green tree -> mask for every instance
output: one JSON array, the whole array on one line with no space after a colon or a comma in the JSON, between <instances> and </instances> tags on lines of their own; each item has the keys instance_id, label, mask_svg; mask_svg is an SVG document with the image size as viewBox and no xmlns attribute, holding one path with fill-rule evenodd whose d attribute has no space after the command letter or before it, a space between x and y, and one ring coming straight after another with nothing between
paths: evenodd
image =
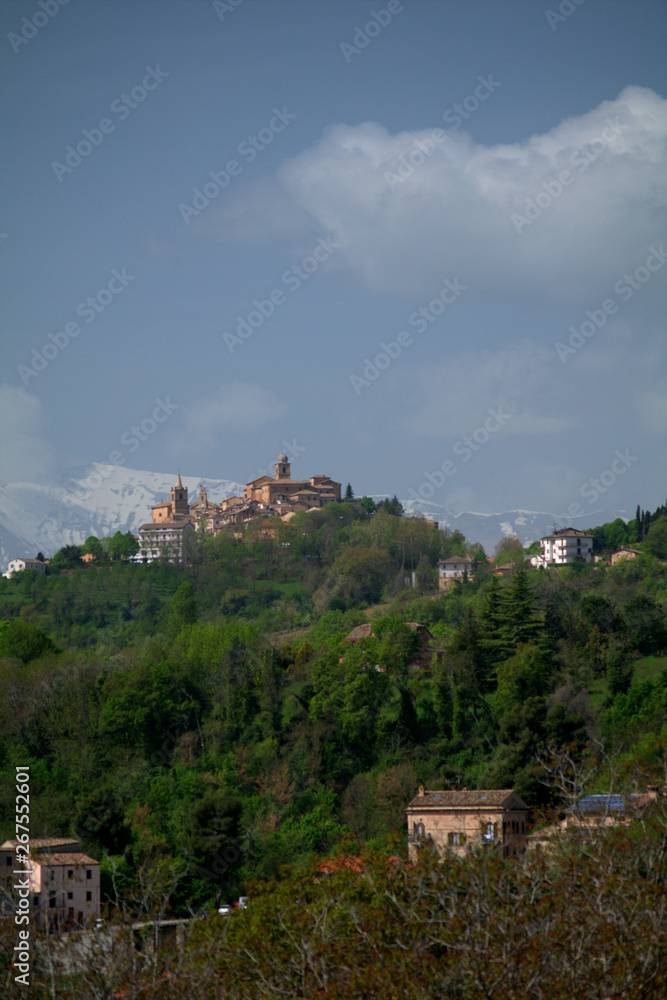
<instances>
[{"instance_id":1,"label":"green tree","mask_svg":"<svg viewBox=\"0 0 667 1000\"><path fill-rule=\"evenodd\" d=\"M663 560L667 559L667 517L663 516L651 523L650 528L646 537L645 547L648 552L657 558Z\"/></svg>"},{"instance_id":2,"label":"green tree","mask_svg":"<svg viewBox=\"0 0 667 1000\"><path fill-rule=\"evenodd\" d=\"M111 560L116 561L129 558L135 554L139 549L138 543L131 532L121 533L119 529L108 541L107 550L108 555Z\"/></svg>"},{"instance_id":3,"label":"green tree","mask_svg":"<svg viewBox=\"0 0 667 1000\"><path fill-rule=\"evenodd\" d=\"M404 514L404 508L395 494L391 499L385 499L380 501L377 506L377 510L385 510L387 513L397 517L402 517Z\"/></svg>"},{"instance_id":4,"label":"green tree","mask_svg":"<svg viewBox=\"0 0 667 1000\"><path fill-rule=\"evenodd\" d=\"M82 547L82 553L92 555L97 560L102 560L105 555L104 549L101 540L95 536L92 535L87 538Z\"/></svg>"},{"instance_id":5,"label":"green tree","mask_svg":"<svg viewBox=\"0 0 667 1000\"><path fill-rule=\"evenodd\" d=\"M500 618L498 625L498 648L506 656L511 656L520 644L540 644L543 640L544 627L542 622L537 616L534 609L534 596L525 570L519 570L513 574L508 586L501 591Z\"/></svg>"},{"instance_id":6,"label":"green tree","mask_svg":"<svg viewBox=\"0 0 667 1000\"><path fill-rule=\"evenodd\" d=\"M183 582L176 591L172 600L168 626L169 635L173 638L177 635L187 626L193 624L197 621L197 606L192 583L188 580Z\"/></svg>"},{"instance_id":7,"label":"green tree","mask_svg":"<svg viewBox=\"0 0 667 1000\"><path fill-rule=\"evenodd\" d=\"M63 547L54 555L52 563L55 568L62 569L72 568L81 565L81 547L77 545L67 545Z\"/></svg>"},{"instance_id":8,"label":"green tree","mask_svg":"<svg viewBox=\"0 0 667 1000\"><path fill-rule=\"evenodd\" d=\"M241 857L238 840L238 831L241 812L241 804L229 790L225 789L208 790L195 805L192 811L186 832L186 851L195 867L195 871L198 876L215 884L217 891L215 907L219 906L222 898L225 876Z\"/></svg>"},{"instance_id":9,"label":"green tree","mask_svg":"<svg viewBox=\"0 0 667 1000\"><path fill-rule=\"evenodd\" d=\"M344 496L345 500L350 500L354 498L354 494L350 483L348 482L345 492Z\"/></svg>"},{"instance_id":10,"label":"green tree","mask_svg":"<svg viewBox=\"0 0 667 1000\"><path fill-rule=\"evenodd\" d=\"M497 668L498 682L495 705L497 714L500 719L506 713L517 707L530 698L543 696L548 690L550 677L548 665L542 652L536 645L521 645L514 655Z\"/></svg>"},{"instance_id":11,"label":"green tree","mask_svg":"<svg viewBox=\"0 0 667 1000\"><path fill-rule=\"evenodd\" d=\"M0 628L0 656L13 657L19 659L25 664L48 652L55 651L55 647L51 639L43 630L33 623L17 619L9 622L3 622Z\"/></svg>"}]
</instances>

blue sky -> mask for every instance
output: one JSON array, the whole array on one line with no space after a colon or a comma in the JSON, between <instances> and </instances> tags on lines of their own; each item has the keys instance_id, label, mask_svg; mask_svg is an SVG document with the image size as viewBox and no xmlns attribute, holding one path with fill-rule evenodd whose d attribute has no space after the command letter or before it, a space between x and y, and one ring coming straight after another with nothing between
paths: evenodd
<instances>
[{"instance_id":1,"label":"blue sky","mask_svg":"<svg viewBox=\"0 0 667 1000\"><path fill-rule=\"evenodd\" d=\"M112 462L139 469L245 481L287 449L297 479L323 471L363 492L419 496L452 509L488 512L518 507L559 512L654 507L665 500L667 389L664 352L666 79L663 52L667 9L661 2L450 0L194 0L5 1L0 10L4 148L1 215L3 362L0 408L5 429L1 481L55 482L69 467Z\"/></svg>"}]
</instances>

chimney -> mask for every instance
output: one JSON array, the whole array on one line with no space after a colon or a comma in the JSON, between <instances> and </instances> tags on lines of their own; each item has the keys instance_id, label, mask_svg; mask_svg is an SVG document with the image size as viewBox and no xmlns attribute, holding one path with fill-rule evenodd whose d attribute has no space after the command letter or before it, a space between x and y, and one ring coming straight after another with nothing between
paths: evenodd
<instances>
[{"instance_id":1,"label":"chimney","mask_svg":"<svg viewBox=\"0 0 667 1000\"><path fill-rule=\"evenodd\" d=\"M420 797L424 797L425 795L425 788L423 785L419 785L418 790L418 796Z\"/></svg>"}]
</instances>

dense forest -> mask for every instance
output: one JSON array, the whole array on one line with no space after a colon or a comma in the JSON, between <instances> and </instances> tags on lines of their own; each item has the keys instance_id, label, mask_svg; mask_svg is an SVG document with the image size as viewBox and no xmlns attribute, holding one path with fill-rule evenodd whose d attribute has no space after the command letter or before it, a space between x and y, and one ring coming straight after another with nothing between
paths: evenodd
<instances>
[{"instance_id":1,"label":"dense forest","mask_svg":"<svg viewBox=\"0 0 667 1000\"><path fill-rule=\"evenodd\" d=\"M404 913L406 942L423 932L425 898L410 897L419 880L405 865L405 807L418 786L515 788L533 810L533 823L545 822L564 805L548 776L548 761L564 751L576 765L598 755L585 791L636 790L665 782L667 746L667 508L594 529L595 549L602 555L629 543L641 553L631 561L532 570L518 541L505 540L491 559L461 535L403 515L397 500L384 505L337 503L291 520L252 522L242 535L231 530L201 540L189 566L131 564L121 543L101 545L93 562L82 564L76 545L61 551L43 574L28 570L0 583L0 840L14 835L14 766L31 766L31 836L76 836L102 864L103 894L109 906L153 910L177 916L194 916L264 885L267 913L293 892L304 895L318 858L337 851L367 853L371 883L344 871L341 892L356 899L355 908L331 927L331 966L354 938L367 957L368 992L327 992L326 996L408 996L390 990L391 968L377 965L376 939L361 932L363 921L392 924ZM534 870L512 876L489 862L488 879L500 879L496 902L547 891ZM475 559L475 571L444 595L438 591L437 560L467 553ZM447 895L477 876L464 866L439 898L440 923L425 961L446 953ZM425 624L431 635L427 663L415 667L420 636L406 623ZM571 893L572 862L564 863L550 903ZM452 973L431 995L472 996ZM366 621L372 624L372 636L355 644L343 641L349 630ZM637 863L631 843L619 849L619 870ZM393 882L392 906L380 917L383 880ZM312 890L323 913L334 905L330 889ZM322 984L311 968L310 993L286 992L285 996L315 996ZM502 579L492 571L512 556L512 574ZM139 891L147 880L156 887L150 908ZM245 922L246 950L257 928ZM299 924L298 907L284 919ZM417 974L408 962L401 975Z\"/></svg>"}]
</instances>

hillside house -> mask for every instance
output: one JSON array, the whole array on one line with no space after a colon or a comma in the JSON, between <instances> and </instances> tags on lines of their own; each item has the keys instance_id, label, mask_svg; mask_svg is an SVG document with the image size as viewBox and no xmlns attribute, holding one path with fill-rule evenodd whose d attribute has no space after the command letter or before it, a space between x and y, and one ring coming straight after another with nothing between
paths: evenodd
<instances>
[{"instance_id":1,"label":"hillside house","mask_svg":"<svg viewBox=\"0 0 667 1000\"><path fill-rule=\"evenodd\" d=\"M25 865L18 840L9 840L0 845L0 871L4 890L13 897L19 880L27 875L29 882L29 897L31 918L40 929L90 926L100 915L100 863L84 854L78 841L67 838L32 839L29 843L30 854Z\"/></svg>"},{"instance_id":2,"label":"hillside house","mask_svg":"<svg viewBox=\"0 0 667 1000\"><path fill-rule=\"evenodd\" d=\"M642 554L640 550L624 547L613 553L610 559L611 565L614 565L619 562L627 559L631 560L636 558Z\"/></svg>"},{"instance_id":3,"label":"hillside house","mask_svg":"<svg viewBox=\"0 0 667 1000\"><path fill-rule=\"evenodd\" d=\"M593 556L592 549L593 539L592 535L567 526L566 528L555 530L552 534L541 539L542 553L535 560L534 565L541 568L551 565L564 565L576 563L593 563Z\"/></svg>"},{"instance_id":4,"label":"hillside house","mask_svg":"<svg viewBox=\"0 0 667 1000\"><path fill-rule=\"evenodd\" d=\"M461 580L472 577L474 566L473 560L468 557L454 556L438 561L438 577L439 589L443 591L449 590L457 580Z\"/></svg>"},{"instance_id":5,"label":"hillside house","mask_svg":"<svg viewBox=\"0 0 667 1000\"><path fill-rule=\"evenodd\" d=\"M46 574L46 565L44 561L26 558L16 558L8 562L8 568L4 576L10 579L14 574L24 570L34 570L42 574Z\"/></svg>"},{"instance_id":6,"label":"hillside house","mask_svg":"<svg viewBox=\"0 0 667 1000\"><path fill-rule=\"evenodd\" d=\"M449 851L461 854L472 847L486 846L498 848L506 858L524 848L527 837L527 821L529 808L512 789L496 790L456 790L430 791L420 786L418 794L407 806L409 858L414 862L421 848L430 843L442 854Z\"/></svg>"}]
</instances>

